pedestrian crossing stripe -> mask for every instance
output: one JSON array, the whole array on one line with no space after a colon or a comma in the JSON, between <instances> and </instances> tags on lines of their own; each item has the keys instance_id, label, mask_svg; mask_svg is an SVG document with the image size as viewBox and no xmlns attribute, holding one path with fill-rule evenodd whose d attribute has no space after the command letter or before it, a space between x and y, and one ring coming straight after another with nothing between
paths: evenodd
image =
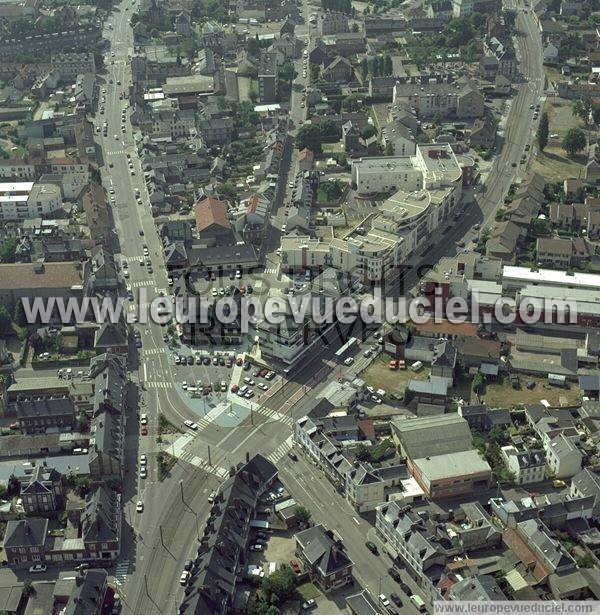
<instances>
[{"instance_id":1,"label":"pedestrian crossing stripe","mask_svg":"<svg viewBox=\"0 0 600 615\"><path fill-rule=\"evenodd\" d=\"M125 153L126 152L122 149L120 150L109 151L108 150L107 155L113 156L111 155L121 155Z\"/></svg>"},{"instance_id":2,"label":"pedestrian crossing stripe","mask_svg":"<svg viewBox=\"0 0 600 615\"><path fill-rule=\"evenodd\" d=\"M153 286L153 282L150 280L145 280L143 281L139 281L131 282L131 287L134 288L149 287Z\"/></svg>"},{"instance_id":3,"label":"pedestrian crossing stripe","mask_svg":"<svg viewBox=\"0 0 600 615\"><path fill-rule=\"evenodd\" d=\"M259 406L254 412L266 417L271 418L286 425L290 426L294 423L292 417L282 414L270 408L262 406Z\"/></svg>"},{"instance_id":4,"label":"pedestrian crossing stripe","mask_svg":"<svg viewBox=\"0 0 600 615\"><path fill-rule=\"evenodd\" d=\"M268 274L275 274L277 273L279 268L278 267L276 268L269 268L265 269L265 273Z\"/></svg>"},{"instance_id":5,"label":"pedestrian crossing stripe","mask_svg":"<svg viewBox=\"0 0 600 615\"><path fill-rule=\"evenodd\" d=\"M164 350L161 348L154 348L150 349L141 351L144 356L151 356L158 355L164 353Z\"/></svg>"},{"instance_id":6,"label":"pedestrian crossing stripe","mask_svg":"<svg viewBox=\"0 0 600 615\"><path fill-rule=\"evenodd\" d=\"M186 451L180 455L179 459L197 467L205 472L213 474L220 478L224 478L228 476L229 473L227 469L217 466L212 466L205 460L189 451Z\"/></svg>"},{"instance_id":7,"label":"pedestrian crossing stripe","mask_svg":"<svg viewBox=\"0 0 600 615\"><path fill-rule=\"evenodd\" d=\"M273 463L276 463L286 456L288 452L292 449L292 436L290 436L281 444L266 458Z\"/></svg>"},{"instance_id":8,"label":"pedestrian crossing stripe","mask_svg":"<svg viewBox=\"0 0 600 615\"><path fill-rule=\"evenodd\" d=\"M163 388L161 389L166 389L173 388L173 383L171 382L157 382L149 381L151 382L146 382L144 383L147 388L156 389Z\"/></svg>"},{"instance_id":9,"label":"pedestrian crossing stripe","mask_svg":"<svg viewBox=\"0 0 600 615\"><path fill-rule=\"evenodd\" d=\"M130 562L129 560L123 560L117 564L115 571L115 576L114 574L115 582L119 585L123 585L126 579L128 572L129 572Z\"/></svg>"}]
</instances>

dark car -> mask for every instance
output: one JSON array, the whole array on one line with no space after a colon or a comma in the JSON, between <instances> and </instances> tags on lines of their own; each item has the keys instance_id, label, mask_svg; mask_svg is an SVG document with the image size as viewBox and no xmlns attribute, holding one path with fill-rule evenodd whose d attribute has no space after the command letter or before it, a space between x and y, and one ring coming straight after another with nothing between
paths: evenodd
<instances>
[{"instance_id":1,"label":"dark car","mask_svg":"<svg viewBox=\"0 0 600 615\"><path fill-rule=\"evenodd\" d=\"M394 568L390 568L388 569L388 573L396 582L400 582L401 580L401 578L399 572Z\"/></svg>"},{"instance_id":2,"label":"dark car","mask_svg":"<svg viewBox=\"0 0 600 615\"><path fill-rule=\"evenodd\" d=\"M366 546L373 554L378 555L379 555L379 552L376 544L370 541L365 542Z\"/></svg>"},{"instance_id":3,"label":"dark car","mask_svg":"<svg viewBox=\"0 0 600 615\"><path fill-rule=\"evenodd\" d=\"M203 360L203 364L206 365L210 365L211 362L209 357L204 357Z\"/></svg>"},{"instance_id":4,"label":"dark car","mask_svg":"<svg viewBox=\"0 0 600 615\"><path fill-rule=\"evenodd\" d=\"M298 456L292 451L291 450L288 454L288 457L294 461L298 461Z\"/></svg>"},{"instance_id":5,"label":"dark car","mask_svg":"<svg viewBox=\"0 0 600 615\"><path fill-rule=\"evenodd\" d=\"M249 371L251 368L251 363L249 362L245 362L243 367L244 371Z\"/></svg>"},{"instance_id":6,"label":"dark car","mask_svg":"<svg viewBox=\"0 0 600 615\"><path fill-rule=\"evenodd\" d=\"M186 360L188 365L192 365L194 364L194 360L193 356L188 356Z\"/></svg>"},{"instance_id":7,"label":"dark car","mask_svg":"<svg viewBox=\"0 0 600 615\"><path fill-rule=\"evenodd\" d=\"M393 593L391 593L390 596L391 599L394 603L397 606L401 607L403 604L401 599L397 594Z\"/></svg>"},{"instance_id":8,"label":"dark car","mask_svg":"<svg viewBox=\"0 0 600 615\"><path fill-rule=\"evenodd\" d=\"M188 561L187 559L184 565L184 570L190 571L192 569L193 565L193 562L190 558Z\"/></svg>"}]
</instances>

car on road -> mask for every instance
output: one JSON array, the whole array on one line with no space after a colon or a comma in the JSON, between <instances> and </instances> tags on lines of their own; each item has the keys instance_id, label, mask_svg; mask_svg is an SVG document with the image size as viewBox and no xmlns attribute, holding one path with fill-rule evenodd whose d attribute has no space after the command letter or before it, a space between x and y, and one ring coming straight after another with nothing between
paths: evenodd
<instances>
[{"instance_id":1,"label":"car on road","mask_svg":"<svg viewBox=\"0 0 600 615\"><path fill-rule=\"evenodd\" d=\"M147 478L147 471L146 466L141 466L139 472L139 476L142 480L143 479Z\"/></svg>"},{"instance_id":2,"label":"car on road","mask_svg":"<svg viewBox=\"0 0 600 615\"><path fill-rule=\"evenodd\" d=\"M143 425L147 425L148 421L147 416L146 414L141 414L140 417L140 424Z\"/></svg>"},{"instance_id":3,"label":"car on road","mask_svg":"<svg viewBox=\"0 0 600 615\"><path fill-rule=\"evenodd\" d=\"M377 545L371 541L367 541L365 544L365 545L373 554L378 555L379 553Z\"/></svg>"},{"instance_id":4,"label":"car on road","mask_svg":"<svg viewBox=\"0 0 600 615\"><path fill-rule=\"evenodd\" d=\"M145 436L149 435L148 434L148 430L147 427L143 426L140 430L140 435Z\"/></svg>"},{"instance_id":5,"label":"car on road","mask_svg":"<svg viewBox=\"0 0 600 615\"><path fill-rule=\"evenodd\" d=\"M349 366L353 364L354 362L354 358L352 357L348 357L344 360L344 364L347 366Z\"/></svg>"},{"instance_id":6,"label":"car on road","mask_svg":"<svg viewBox=\"0 0 600 615\"><path fill-rule=\"evenodd\" d=\"M311 609L315 607L316 606L316 602L314 599L310 599L302 603L302 610L306 611Z\"/></svg>"},{"instance_id":7,"label":"car on road","mask_svg":"<svg viewBox=\"0 0 600 615\"><path fill-rule=\"evenodd\" d=\"M213 503L215 500L218 494L214 491L209 494L208 501L209 503Z\"/></svg>"},{"instance_id":8,"label":"car on road","mask_svg":"<svg viewBox=\"0 0 600 615\"><path fill-rule=\"evenodd\" d=\"M29 568L29 572L32 573L39 573L44 572L47 570L47 566L44 564L36 564L30 567Z\"/></svg>"},{"instance_id":9,"label":"car on road","mask_svg":"<svg viewBox=\"0 0 600 615\"><path fill-rule=\"evenodd\" d=\"M203 360L203 364L206 365L210 365L211 362L210 357L204 357Z\"/></svg>"},{"instance_id":10,"label":"car on road","mask_svg":"<svg viewBox=\"0 0 600 615\"><path fill-rule=\"evenodd\" d=\"M146 454L141 454L140 457L140 465L146 465L147 463L147 458Z\"/></svg>"},{"instance_id":11,"label":"car on road","mask_svg":"<svg viewBox=\"0 0 600 615\"><path fill-rule=\"evenodd\" d=\"M383 593L379 595L379 602L382 606L387 607L391 606L389 601Z\"/></svg>"},{"instance_id":12,"label":"car on road","mask_svg":"<svg viewBox=\"0 0 600 615\"><path fill-rule=\"evenodd\" d=\"M186 586L190 577L191 577L191 573L187 570L184 570L181 575L180 578L180 583L182 586Z\"/></svg>"},{"instance_id":13,"label":"car on road","mask_svg":"<svg viewBox=\"0 0 600 615\"><path fill-rule=\"evenodd\" d=\"M401 598L395 593L391 593L390 596L391 600L393 601L396 606L400 607L404 606L403 605Z\"/></svg>"},{"instance_id":14,"label":"car on road","mask_svg":"<svg viewBox=\"0 0 600 615\"><path fill-rule=\"evenodd\" d=\"M292 451L291 450L288 454L288 456L291 460L296 461L298 461L298 456Z\"/></svg>"},{"instance_id":15,"label":"car on road","mask_svg":"<svg viewBox=\"0 0 600 615\"><path fill-rule=\"evenodd\" d=\"M400 582L401 578L400 574L395 568L391 567L388 569L388 573L396 582Z\"/></svg>"},{"instance_id":16,"label":"car on road","mask_svg":"<svg viewBox=\"0 0 600 615\"><path fill-rule=\"evenodd\" d=\"M138 501L136 505L136 512L141 513L143 512L144 506L142 501Z\"/></svg>"}]
</instances>

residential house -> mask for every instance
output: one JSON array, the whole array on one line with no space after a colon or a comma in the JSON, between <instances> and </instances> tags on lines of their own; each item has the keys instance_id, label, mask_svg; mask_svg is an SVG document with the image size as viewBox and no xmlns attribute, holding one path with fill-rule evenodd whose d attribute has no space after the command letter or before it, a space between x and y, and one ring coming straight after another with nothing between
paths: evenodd
<instances>
[{"instance_id":1,"label":"residential house","mask_svg":"<svg viewBox=\"0 0 600 615\"><path fill-rule=\"evenodd\" d=\"M522 485L532 483L541 482L545 479L546 473L546 459L543 450L535 450L519 451L513 446L503 446L501 450L508 469L513 475L515 484Z\"/></svg>"},{"instance_id":2,"label":"residential house","mask_svg":"<svg viewBox=\"0 0 600 615\"><path fill-rule=\"evenodd\" d=\"M213 197L206 197L195 204L196 229L203 244L208 247L215 246L230 245L234 242L234 238L231 225L228 214L227 204Z\"/></svg>"},{"instance_id":3,"label":"residential house","mask_svg":"<svg viewBox=\"0 0 600 615\"><path fill-rule=\"evenodd\" d=\"M44 560L44 547L48 530L48 519L36 517L26 518L27 519L9 520L7 523L4 535L3 546L7 563L17 565L33 562L39 562Z\"/></svg>"},{"instance_id":4,"label":"residential house","mask_svg":"<svg viewBox=\"0 0 600 615\"><path fill-rule=\"evenodd\" d=\"M33 470L26 480L21 480L21 485L20 496L22 500L25 511L29 514L43 514L54 513L61 509L63 503L64 493L62 477L55 469L48 467L44 464L35 465Z\"/></svg>"},{"instance_id":5,"label":"residential house","mask_svg":"<svg viewBox=\"0 0 600 615\"><path fill-rule=\"evenodd\" d=\"M347 83L353 79L354 73L352 65L349 60L341 56L337 56L322 70L322 77L324 80L332 82Z\"/></svg>"},{"instance_id":6,"label":"residential house","mask_svg":"<svg viewBox=\"0 0 600 615\"><path fill-rule=\"evenodd\" d=\"M496 123L494 119L487 114L483 119L478 118L474 121L469 138L470 146L482 149L487 150L494 146L496 138Z\"/></svg>"},{"instance_id":7,"label":"residential house","mask_svg":"<svg viewBox=\"0 0 600 615\"><path fill-rule=\"evenodd\" d=\"M321 13L318 27L322 36L332 35L345 32L349 32L348 16L344 13L333 11L325 11Z\"/></svg>"},{"instance_id":8,"label":"residential house","mask_svg":"<svg viewBox=\"0 0 600 615\"><path fill-rule=\"evenodd\" d=\"M342 542L336 539L331 531L327 531L323 525L315 525L295 534L296 548L296 555L299 560L308 570L312 581L317 583L324 591L336 590L352 581L353 563L346 554Z\"/></svg>"},{"instance_id":9,"label":"residential house","mask_svg":"<svg viewBox=\"0 0 600 615\"><path fill-rule=\"evenodd\" d=\"M75 407L73 401L69 396L58 397L22 399L15 402L15 406L17 421L21 430L27 434L44 433L49 431L58 429L66 431L71 430L75 423Z\"/></svg>"},{"instance_id":10,"label":"residential house","mask_svg":"<svg viewBox=\"0 0 600 615\"><path fill-rule=\"evenodd\" d=\"M560 434L553 439L549 443L545 448L549 474L558 478L569 478L580 472L582 465L583 455L573 440L568 437L564 434Z\"/></svg>"},{"instance_id":11,"label":"residential house","mask_svg":"<svg viewBox=\"0 0 600 615\"><path fill-rule=\"evenodd\" d=\"M85 554L84 559L115 560L120 554L122 515L120 495L101 484L94 493L87 497L84 509L79 520L79 526Z\"/></svg>"}]
</instances>

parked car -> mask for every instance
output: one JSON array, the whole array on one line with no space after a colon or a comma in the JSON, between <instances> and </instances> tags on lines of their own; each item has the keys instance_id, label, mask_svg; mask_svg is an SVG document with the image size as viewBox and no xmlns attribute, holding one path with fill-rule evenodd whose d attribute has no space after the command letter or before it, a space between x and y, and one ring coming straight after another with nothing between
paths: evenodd
<instances>
[{"instance_id":1,"label":"parked car","mask_svg":"<svg viewBox=\"0 0 600 615\"><path fill-rule=\"evenodd\" d=\"M392 567L388 569L388 573L396 582L400 582L401 578L399 572L394 568Z\"/></svg>"},{"instance_id":2,"label":"parked car","mask_svg":"<svg viewBox=\"0 0 600 615\"><path fill-rule=\"evenodd\" d=\"M44 564L36 564L30 567L29 568L29 572L32 573L39 573L44 572L47 570L47 566Z\"/></svg>"},{"instance_id":3,"label":"parked car","mask_svg":"<svg viewBox=\"0 0 600 615\"><path fill-rule=\"evenodd\" d=\"M310 599L302 603L302 610L306 611L311 609L315 607L316 603L314 599Z\"/></svg>"},{"instance_id":4,"label":"parked car","mask_svg":"<svg viewBox=\"0 0 600 615\"><path fill-rule=\"evenodd\" d=\"M190 577L191 577L191 573L187 570L184 570L181 575L180 578L180 583L182 586L186 586Z\"/></svg>"},{"instance_id":5,"label":"parked car","mask_svg":"<svg viewBox=\"0 0 600 615\"><path fill-rule=\"evenodd\" d=\"M393 601L396 606L400 607L404 606L403 605L401 598L395 593L391 593L390 596L391 600Z\"/></svg>"},{"instance_id":6,"label":"parked car","mask_svg":"<svg viewBox=\"0 0 600 615\"><path fill-rule=\"evenodd\" d=\"M290 560L290 566L292 569L296 574L300 574L301 570L298 564L295 560Z\"/></svg>"}]
</instances>

